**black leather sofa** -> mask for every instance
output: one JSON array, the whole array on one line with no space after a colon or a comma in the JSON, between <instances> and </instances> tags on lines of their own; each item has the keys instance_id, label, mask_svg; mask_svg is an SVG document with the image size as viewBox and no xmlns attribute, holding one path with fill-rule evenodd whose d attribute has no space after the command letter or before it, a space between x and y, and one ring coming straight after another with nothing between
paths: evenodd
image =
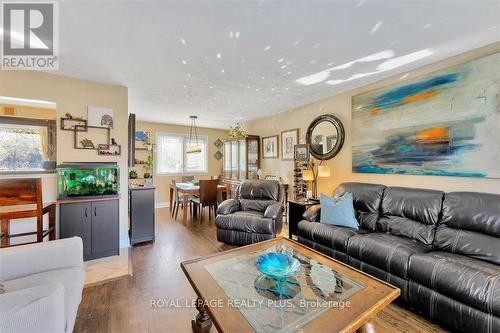
<instances>
[{"instance_id":1,"label":"black leather sofa","mask_svg":"<svg viewBox=\"0 0 500 333\"><path fill-rule=\"evenodd\" d=\"M397 187L387 187L383 185L358 183L343 183L335 191L335 195L349 192L353 194L355 213L361 228L357 230L318 223L321 212L319 205L311 207L304 214L304 220L298 223L298 238L300 243L315 249L396 286L402 290L398 301L451 329L462 332L500 332L500 195L468 192L445 193L440 191Z\"/></svg>"},{"instance_id":2,"label":"black leather sofa","mask_svg":"<svg viewBox=\"0 0 500 333\"><path fill-rule=\"evenodd\" d=\"M284 191L278 181L272 180L250 180L242 182L236 190L236 198L226 200L219 205L216 218L217 238L218 241L234 245L246 245L274 238L280 233L282 228L283 204Z\"/></svg>"}]
</instances>

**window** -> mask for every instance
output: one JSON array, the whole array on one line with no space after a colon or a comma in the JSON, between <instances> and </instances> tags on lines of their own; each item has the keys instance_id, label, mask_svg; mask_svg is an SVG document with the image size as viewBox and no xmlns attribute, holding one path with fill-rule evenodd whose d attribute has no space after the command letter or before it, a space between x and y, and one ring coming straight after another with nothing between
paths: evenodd
<instances>
[{"instance_id":1,"label":"window","mask_svg":"<svg viewBox=\"0 0 500 333\"><path fill-rule=\"evenodd\" d=\"M189 135L179 134L158 133L156 138L157 148L157 174L204 174L208 173L208 154L207 150L208 146L208 137L198 135L198 143L202 149L200 153L186 153L186 149L189 143Z\"/></svg>"},{"instance_id":2,"label":"window","mask_svg":"<svg viewBox=\"0 0 500 333\"><path fill-rule=\"evenodd\" d=\"M44 121L25 119L0 117L0 171L34 171L46 169L46 161L55 160L55 121Z\"/></svg>"}]
</instances>

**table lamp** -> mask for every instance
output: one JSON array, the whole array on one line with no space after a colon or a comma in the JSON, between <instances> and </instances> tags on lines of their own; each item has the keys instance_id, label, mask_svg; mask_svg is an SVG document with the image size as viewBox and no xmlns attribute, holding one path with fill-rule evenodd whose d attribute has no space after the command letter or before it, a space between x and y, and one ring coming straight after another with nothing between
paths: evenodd
<instances>
[{"instance_id":1,"label":"table lamp","mask_svg":"<svg viewBox=\"0 0 500 333\"><path fill-rule=\"evenodd\" d=\"M322 160L316 171L314 169L314 163L311 164L311 168L307 169L302 172L302 176L303 180L307 181L311 181L313 186L313 192L314 198L318 198L317 187L317 178L320 177L330 177L331 173L331 169L330 166L326 166L322 165L321 166Z\"/></svg>"}]
</instances>

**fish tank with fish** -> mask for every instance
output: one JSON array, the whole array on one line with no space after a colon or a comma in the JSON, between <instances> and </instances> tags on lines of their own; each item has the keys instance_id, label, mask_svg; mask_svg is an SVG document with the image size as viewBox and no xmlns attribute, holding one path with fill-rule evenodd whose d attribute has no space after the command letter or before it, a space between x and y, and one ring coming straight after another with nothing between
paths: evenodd
<instances>
[{"instance_id":1,"label":"fish tank with fish","mask_svg":"<svg viewBox=\"0 0 500 333\"><path fill-rule=\"evenodd\" d=\"M102 197L109 197L118 195L119 191L119 168L117 163L106 163L94 162L90 163L82 162L77 162L73 163L62 163L57 168L58 198L62 200L67 199Z\"/></svg>"}]
</instances>

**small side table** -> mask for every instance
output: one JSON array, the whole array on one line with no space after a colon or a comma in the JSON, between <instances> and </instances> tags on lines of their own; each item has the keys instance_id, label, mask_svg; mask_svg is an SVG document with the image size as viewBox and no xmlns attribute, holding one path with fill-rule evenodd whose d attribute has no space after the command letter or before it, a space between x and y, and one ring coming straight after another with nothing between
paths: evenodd
<instances>
[{"instance_id":1,"label":"small side table","mask_svg":"<svg viewBox=\"0 0 500 333\"><path fill-rule=\"evenodd\" d=\"M288 214L289 234L289 238L292 239L292 235L298 236L298 232L297 227L299 222L303 219L302 216L305 211L311 206L319 204L319 200L310 199L306 201L288 200Z\"/></svg>"}]
</instances>

